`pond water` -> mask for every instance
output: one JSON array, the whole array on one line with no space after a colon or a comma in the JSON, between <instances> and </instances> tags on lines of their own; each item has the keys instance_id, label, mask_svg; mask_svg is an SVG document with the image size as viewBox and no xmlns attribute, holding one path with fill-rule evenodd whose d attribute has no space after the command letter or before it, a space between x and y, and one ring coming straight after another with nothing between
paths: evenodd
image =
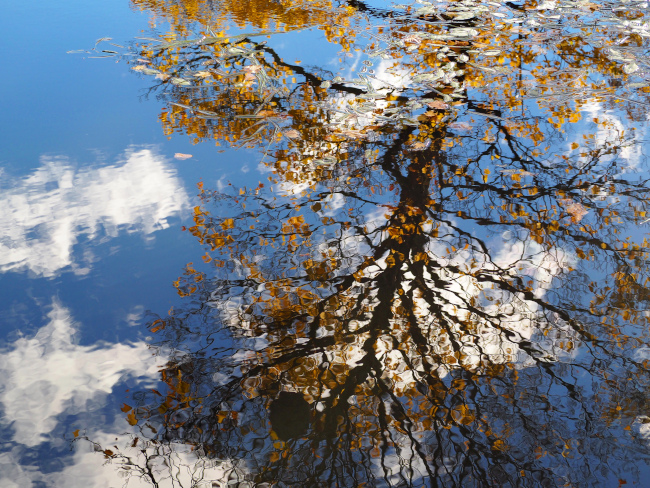
<instances>
[{"instance_id":1,"label":"pond water","mask_svg":"<svg viewBox=\"0 0 650 488\"><path fill-rule=\"evenodd\" d=\"M313 0L136 0L92 5L74 2L6 5L0 26L12 49L3 50L3 140L0 227L0 311L0 486L7 487L471 487L642 486L650 473L650 329L648 114L650 106L650 8L647 2L579 0L365 2Z\"/></svg>"}]
</instances>

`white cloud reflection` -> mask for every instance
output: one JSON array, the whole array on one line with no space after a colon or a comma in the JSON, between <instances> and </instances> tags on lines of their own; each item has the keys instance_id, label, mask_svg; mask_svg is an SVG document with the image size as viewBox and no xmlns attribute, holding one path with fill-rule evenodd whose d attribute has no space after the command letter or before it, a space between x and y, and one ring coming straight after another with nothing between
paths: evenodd
<instances>
[{"instance_id":1,"label":"white cloud reflection","mask_svg":"<svg viewBox=\"0 0 650 488\"><path fill-rule=\"evenodd\" d=\"M210 459L200 455L193 446L173 443L162 445L141 444L137 449L127 449L125 453L143 470L147 467L146 472L152 474L159 488L226 488L234 484L228 478L233 472L238 479L243 479L246 472L243 463L238 463L228 460ZM74 462L59 472L48 475L47 486L59 488L115 488L120 487L141 488L153 486L148 476L137 469L122 469L119 462L107 464L103 456L93 451L92 446L87 443L77 445L74 456ZM132 439L127 436L104 432L95 432L92 439L102 446L123 445L132 443ZM148 452L149 458L148 464L138 450L145 448ZM114 427L118 432L119 426Z\"/></svg>"},{"instance_id":2,"label":"white cloud reflection","mask_svg":"<svg viewBox=\"0 0 650 488\"><path fill-rule=\"evenodd\" d=\"M168 165L163 158L149 149L127 150L123 160L113 165L88 169L74 169L65 158L44 158L41 167L22 180L12 182L0 191L0 271L27 270L44 277L51 277L67 266L80 275L89 271L73 259L73 246L82 238L95 238L100 234L115 238L120 230L149 234L168 226L167 219L177 214L187 205L188 197L173 168Z\"/></svg>"},{"instance_id":3,"label":"white cloud reflection","mask_svg":"<svg viewBox=\"0 0 650 488\"><path fill-rule=\"evenodd\" d=\"M18 456L13 451L9 451L0 453L0 485L4 488L31 488L35 481L44 481L45 476L34 467L22 466L19 462Z\"/></svg>"},{"instance_id":4,"label":"white cloud reflection","mask_svg":"<svg viewBox=\"0 0 650 488\"><path fill-rule=\"evenodd\" d=\"M647 123L635 122L631 123L618 115L615 111L606 108L603 103L592 100L583 105L582 109L589 119L599 121L597 129L594 134L595 147L614 149L610 154L606 152L599 157L599 164L611 164L615 159L621 163L620 169L622 173L637 170L644 158L645 141L647 130ZM582 145L584 142L581 137L576 137L575 141ZM581 164L589 164L589 157L584 157ZM625 141L626 137L631 139Z\"/></svg>"},{"instance_id":5,"label":"white cloud reflection","mask_svg":"<svg viewBox=\"0 0 650 488\"><path fill-rule=\"evenodd\" d=\"M0 354L0 402L3 412L3 423L12 427L14 443L30 447L35 446L47 440L47 434L53 431L61 414L74 414L85 410L90 402L98 402L110 394L113 388L128 375L146 381L157 377L157 366L146 344L142 342L131 344L108 344L85 346L74 344L75 325L69 311L55 301L48 317L50 321L31 338L21 338L14 342L9 350Z\"/></svg>"}]
</instances>

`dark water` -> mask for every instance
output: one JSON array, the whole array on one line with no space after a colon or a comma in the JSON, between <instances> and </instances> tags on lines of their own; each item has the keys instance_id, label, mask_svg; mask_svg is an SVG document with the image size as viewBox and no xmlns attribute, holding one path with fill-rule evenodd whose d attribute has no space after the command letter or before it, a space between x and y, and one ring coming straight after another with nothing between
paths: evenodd
<instances>
[{"instance_id":1,"label":"dark water","mask_svg":"<svg viewBox=\"0 0 650 488\"><path fill-rule=\"evenodd\" d=\"M647 226L650 222L647 143L650 84L650 13L647 2L566 1L390 3L386 2L134 0L129 4L8 6L0 24L14 48L3 50L3 138L0 234L2 442L0 446L0 486L323 487L645 486L650 456L650 354Z\"/></svg>"}]
</instances>

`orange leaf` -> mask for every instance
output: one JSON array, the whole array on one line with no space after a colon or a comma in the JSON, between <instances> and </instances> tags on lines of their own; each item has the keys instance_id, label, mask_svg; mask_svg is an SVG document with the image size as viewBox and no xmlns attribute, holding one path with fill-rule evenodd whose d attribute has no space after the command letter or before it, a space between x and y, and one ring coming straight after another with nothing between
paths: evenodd
<instances>
[{"instance_id":1,"label":"orange leaf","mask_svg":"<svg viewBox=\"0 0 650 488\"><path fill-rule=\"evenodd\" d=\"M165 328L166 325L164 321L160 319L156 319L151 325L151 332L154 333L160 330Z\"/></svg>"},{"instance_id":2,"label":"orange leaf","mask_svg":"<svg viewBox=\"0 0 650 488\"><path fill-rule=\"evenodd\" d=\"M134 426L138 423L138 419L136 418L135 413L133 410L132 412L128 414L127 419L128 423L133 426Z\"/></svg>"}]
</instances>

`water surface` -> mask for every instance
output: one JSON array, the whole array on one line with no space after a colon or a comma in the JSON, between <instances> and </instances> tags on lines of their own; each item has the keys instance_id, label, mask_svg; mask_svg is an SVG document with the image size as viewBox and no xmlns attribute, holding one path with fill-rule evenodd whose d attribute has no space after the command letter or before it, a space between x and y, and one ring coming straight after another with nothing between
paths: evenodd
<instances>
[{"instance_id":1,"label":"water surface","mask_svg":"<svg viewBox=\"0 0 650 488\"><path fill-rule=\"evenodd\" d=\"M649 473L648 360L648 170L646 161L650 17L647 2L574 2L367 2L135 1L121 14L147 33L125 32L120 40L89 41L65 59L81 73L109 73L111 101L91 82L78 84L99 103L84 112L88 136L79 141L71 128L41 149L15 149L6 166L13 173L2 188L2 285L6 289L2 397L6 444L0 458L7 482L21 486L367 486L641 486ZM76 100L67 90L58 98Z\"/></svg>"}]
</instances>

